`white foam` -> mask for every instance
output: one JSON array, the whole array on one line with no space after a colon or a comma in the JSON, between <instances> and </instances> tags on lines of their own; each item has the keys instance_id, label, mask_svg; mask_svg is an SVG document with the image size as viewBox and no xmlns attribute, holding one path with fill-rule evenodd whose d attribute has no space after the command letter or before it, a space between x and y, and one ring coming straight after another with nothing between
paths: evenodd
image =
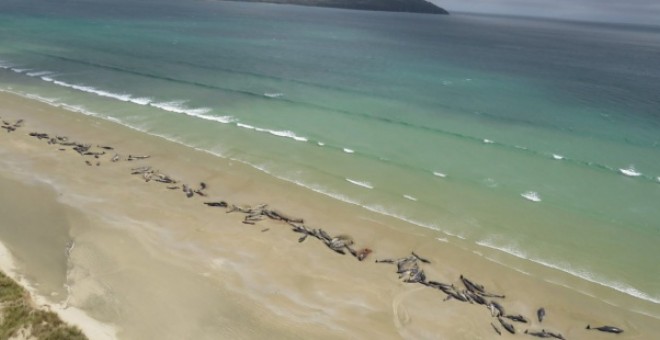
<instances>
[{"instance_id":1,"label":"white foam","mask_svg":"<svg viewBox=\"0 0 660 340\"><path fill-rule=\"evenodd\" d=\"M394 218L417 226L433 230L439 231L447 235L459 238L465 240L466 238L464 235L454 234L445 230L442 230L438 225L426 223L412 219L400 214L394 213L390 211L379 205L358 205L370 211Z\"/></svg>"},{"instance_id":2,"label":"white foam","mask_svg":"<svg viewBox=\"0 0 660 340\"><path fill-rule=\"evenodd\" d=\"M74 89L80 91L97 95L103 97L115 99L122 101L127 102L131 99L131 96L127 94L121 94L109 92L97 89L93 87L75 84L72 84L57 80L52 80L52 83L64 87Z\"/></svg>"},{"instance_id":3,"label":"white foam","mask_svg":"<svg viewBox=\"0 0 660 340\"><path fill-rule=\"evenodd\" d=\"M495 179L491 178L486 178L484 181L485 185L490 188L495 188L499 186L499 185Z\"/></svg>"},{"instance_id":4,"label":"white foam","mask_svg":"<svg viewBox=\"0 0 660 340\"><path fill-rule=\"evenodd\" d=\"M516 271L528 276L532 276L531 273L529 273L525 271L510 265L506 264L491 257L487 256L482 256L489 261L502 265L502 266L510 268Z\"/></svg>"},{"instance_id":5,"label":"white foam","mask_svg":"<svg viewBox=\"0 0 660 340\"><path fill-rule=\"evenodd\" d=\"M275 136L289 138L301 142L306 142L309 140L305 137L297 136L294 132L287 130L276 130L264 128L257 127L250 125L244 123L236 122L236 126L243 128L260 132L268 133Z\"/></svg>"},{"instance_id":6,"label":"white foam","mask_svg":"<svg viewBox=\"0 0 660 340\"><path fill-rule=\"evenodd\" d=\"M659 183L660 181L660 177L659 175L656 179Z\"/></svg>"},{"instance_id":7,"label":"white foam","mask_svg":"<svg viewBox=\"0 0 660 340\"><path fill-rule=\"evenodd\" d=\"M51 82L56 85L80 91L97 95L102 97L109 98L132 103L144 106L149 106L170 112L179 113L212 121L223 123L229 123L233 121L233 117L227 116L219 116L205 115L212 110L204 107L200 108L189 108L184 105L185 101L154 102L152 98L144 97L137 97L127 94L116 93L100 90L94 87L75 84L71 84L66 82L53 79L53 78L42 76L41 79L48 82Z\"/></svg>"},{"instance_id":8,"label":"white foam","mask_svg":"<svg viewBox=\"0 0 660 340\"><path fill-rule=\"evenodd\" d=\"M436 240L446 243L448 243L448 239L446 238L436 238Z\"/></svg>"},{"instance_id":9,"label":"white foam","mask_svg":"<svg viewBox=\"0 0 660 340\"><path fill-rule=\"evenodd\" d=\"M364 181L359 181L348 178L345 180L351 183L368 189L372 189L374 188L371 184L371 183Z\"/></svg>"},{"instance_id":10,"label":"white foam","mask_svg":"<svg viewBox=\"0 0 660 340\"><path fill-rule=\"evenodd\" d=\"M351 154L355 152L354 150L347 148L343 148L343 150L346 154L347 153Z\"/></svg>"},{"instance_id":11,"label":"white foam","mask_svg":"<svg viewBox=\"0 0 660 340\"><path fill-rule=\"evenodd\" d=\"M26 98L39 101L48 104L52 104L50 105L57 103L58 99L56 98L50 98L41 96L34 94L17 92L13 91L4 90L0 90L0 91L5 92L11 93Z\"/></svg>"},{"instance_id":12,"label":"white foam","mask_svg":"<svg viewBox=\"0 0 660 340\"><path fill-rule=\"evenodd\" d=\"M268 93L264 93L264 97L265 96L269 98L278 98L284 96L284 94L282 93L270 93L266 92Z\"/></svg>"},{"instance_id":13,"label":"white foam","mask_svg":"<svg viewBox=\"0 0 660 340\"><path fill-rule=\"evenodd\" d=\"M536 192L532 191L528 191L521 194L522 197L530 201L535 202L541 202L541 198L539 194Z\"/></svg>"},{"instance_id":14,"label":"white foam","mask_svg":"<svg viewBox=\"0 0 660 340\"><path fill-rule=\"evenodd\" d=\"M319 146L323 146L326 144L322 142L317 142L317 145Z\"/></svg>"},{"instance_id":15,"label":"white foam","mask_svg":"<svg viewBox=\"0 0 660 340\"><path fill-rule=\"evenodd\" d=\"M206 120L218 122L223 124L227 124L232 123L236 120L234 117L230 116L217 116L201 114L189 114L189 116L191 116L199 118Z\"/></svg>"},{"instance_id":16,"label":"white foam","mask_svg":"<svg viewBox=\"0 0 660 340\"><path fill-rule=\"evenodd\" d=\"M189 108L184 105L185 101L177 100L178 101L162 102L152 102L148 105L167 111L177 113L185 114L191 116L198 116L202 115L211 111L211 109L203 107L201 108Z\"/></svg>"},{"instance_id":17,"label":"white foam","mask_svg":"<svg viewBox=\"0 0 660 340\"><path fill-rule=\"evenodd\" d=\"M236 123L237 126L240 127L253 130L256 128L253 126L242 123Z\"/></svg>"},{"instance_id":18,"label":"white foam","mask_svg":"<svg viewBox=\"0 0 660 340\"><path fill-rule=\"evenodd\" d=\"M419 200L415 197L405 194L404 193L403 197L409 200L413 201L417 201Z\"/></svg>"},{"instance_id":19,"label":"white foam","mask_svg":"<svg viewBox=\"0 0 660 340\"><path fill-rule=\"evenodd\" d=\"M136 98L137 97L132 97L128 100L131 102L140 105L145 105L145 106L149 104L154 101L150 98L146 97Z\"/></svg>"},{"instance_id":20,"label":"white foam","mask_svg":"<svg viewBox=\"0 0 660 340\"><path fill-rule=\"evenodd\" d=\"M622 174L626 176L634 177L638 177L642 175L643 174L635 170L633 166L631 166L627 168L620 168L619 171Z\"/></svg>"},{"instance_id":21,"label":"white foam","mask_svg":"<svg viewBox=\"0 0 660 340\"><path fill-rule=\"evenodd\" d=\"M483 139L483 143L487 144L491 144L495 142L489 139Z\"/></svg>"},{"instance_id":22,"label":"white foam","mask_svg":"<svg viewBox=\"0 0 660 340\"><path fill-rule=\"evenodd\" d=\"M213 121L225 124L231 123L235 121L235 118L231 116L217 116L205 114L212 110L209 108L189 108L184 105L185 101L172 101L170 102L150 102L146 105L158 108L167 111L171 112L184 114L190 116L210 121ZM147 98L138 98L136 99L144 100L151 99Z\"/></svg>"},{"instance_id":23,"label":"white foam","mask_svg":"<svg viewBox=\"0 0 660 340\"><path fill-rule=\"evenodd\" d=\"M55 106L74 112L81 113L85 115L99 117L105 119L109 118L93 111L91 111L82 106L72 105L71 105L64 103L55 103L56 104Z\"/></svg>"},{"instance_id":24,"label":"white foam","mask_svg":"<svg viewBox=\"0 0 660 340\"><path fill-rule=\"evenodd\" d=\"M552 155L553 159L558 160L563 160L564 158L564 156L558 154L554 154Z\"/></svg>"},{"instance_id":25,"label":"white foam","mask_svg":"<svg viewBox=\"0 0 660 340\"><path fill-rule=\"evenodd\" d=\"M292 132L287 130L285 131L271 130L267 130L267 132L271 134L276 136L289 138L293 139L297 141L305 142L309 140L308 139L304 137L297 136L296 134Z\"/></svg>"},{"instance_id":26,"label":"white foam","mask_svg":"<svg viewBox=\"0 0 660 340\"><path fill-rule=\"evenodd\" d=\"M122 121L120 119L113 117L107 117L108 120L116 123L124 125Z\"/></svg>"},{"instance_id":27,"label":"white foam","mask_svg":"<svg viewBox=\"0 0 660 340\"><path fill-rule=\"evenodd\" d=\"M91 116L97 116L106 119L109 117L105 117L95 112L87 110L87 109L81 106L72 105L65 103L59 102L58 98L49 98L40 96L36 94L26 93L8 90L4 90L0 89L0 92L5 92L10 93L26 98L39 101L46 104L56 107L65 109L69 111L76 112Z\"/></svg>"},{"instance_id":28,"label":"white foam","mask_svg":"<svg viewBox=\"0 0 660 340\"><path fill-rule=\"evenodd\" d=\"M434 177L435 176L443 178L447 177L447 175L443 173L435 171L433 173Z\"/></svg>"},{"instance_id":29,"label":"white foam","mask_svg":"<svg viewBox=\"0 0 660 340\"><path fill-rule=\"evenodd\" d=\"M38 77L50 74L52 74L52 72L48 71L39 71L35 72L30 72L25 74L31 77Z\"/></svg>"},{"instance_id":30,"label":"white foam","mask_svg":"<svg viewBox=\"0 0 660 340\"><path fill-rule=\"evenodd\" d=\"M457 237L465 241L466 237L443 230L438 226L434 224L430 224L414 220L402 215L391 212L379 205L365 205L358 201L342 194L331 191L324 187L318 185L306 183L300 180L278 175L269 171L266 167L258 165L240 159L230 158L229 159L245 164L270 175L278 179L286 181L315 192L338 200L343 202L361 207L369 211L394 218L417 226L433 230L439 231L449 236ZM225 156L205 149L200 149L173 138L152 133L153 135L175 142L194 148L200 151L209 153L221 157L226 158ZM128 126L141 132L142 130ZM438 239L442 241L447 239Z\"/></svg>"},{"instance_id":31,"label":"white foam","mask_svg":"<svg viewBox=\"0 0 660 340\"><path fill-rule=\"evenodd\" d=\"M23 69L15 68L11 68L11 70L15 72L21 74L19 73L23 73L30 70L31 69Z\"/></svg>"},{"instance_id":32,"label":"white foam","mask_svg":"<svg viewBox=\"0 0 660 340\"><path fill-rule=\"evenodd\" d=\"M499 246L487 240L475 242L481 246L501 251L522 259L531 261L553 269L558 270L571 275L596 284L613 289L620 292L637 298L655 303L660 305L660 297L654 297L627 284L609 280L599 277L595 274L585 269L577 268L568 263L557 264L529 256L521 250L511 246ZM576 290L572 286L568 288Z\"/></svg>"},{"instance_id":33,"label":"white foam","mask_svg":"<svg viewBox=\"0 0 660 340\"><path fill-rule=\"evenodd\" d=\"M267 174L279 179L286 181L315 192L338 200L340 201L358 206L362 206L359 202L344 195L334 192L330 191L327 189L318 185L316 185L305 183L299 180L276 175L263 166L256 165L252 163L238 159L231 159L246 164Z\"/></svg>"}]
</instances>

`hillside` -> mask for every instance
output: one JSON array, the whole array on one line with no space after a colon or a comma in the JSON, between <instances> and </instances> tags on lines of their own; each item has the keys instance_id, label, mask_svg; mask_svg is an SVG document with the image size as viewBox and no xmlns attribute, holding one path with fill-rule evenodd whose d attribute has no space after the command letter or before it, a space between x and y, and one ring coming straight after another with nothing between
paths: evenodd
<instances>
[{"instance_id":1,"label":"hillside","mask_svg":"<svg viewBox=\"0 0 660 340\"><path fill-rule=\"evenodd\" d=\"M361 10L383 11L398 12L407 12L437 14L449 14L447 11L425 0L231 0L229 1L260 2L312 6L350 9Z\"/></svg>"}]
</instances>

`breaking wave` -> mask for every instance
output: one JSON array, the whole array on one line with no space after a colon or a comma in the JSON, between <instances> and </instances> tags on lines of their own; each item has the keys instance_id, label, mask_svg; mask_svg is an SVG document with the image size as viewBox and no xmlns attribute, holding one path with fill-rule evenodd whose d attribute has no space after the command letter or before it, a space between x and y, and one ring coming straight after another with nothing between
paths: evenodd
<instances>
[{"instance_id":1,"label":"breaking wave","mask_svg":"<svg viewBox=\"0 0 660 340\"><path fill-rule=\"evenodd\" d=\"M633 177L638 177L642 175L642 173L637 171L633 166L631 166L627 168L622 168L618 169L620 173L626 176Z\"/></svg>"},{"instance_id":2,"label":"breaking wave","mask_svg":"<svg viewBox=\"0 0 660 340\"><path fill-rule=\"evenodd\" d=\"M271 135L279 137L289 138L299 142L307 142L308 138L296 135L294 132L287 130L277 130L257 127L247 124L239 122L236 122L235 125L242 128L271 134Z\"/></svg>"},{"instance_id":3,"label":"breaking wave","mask_svg":"<svg viewBox=\"0 0 660 340\"><path fill-rule=\"evenodd\" d=\"M359 181L348 178L346 178L346 182L347 181L358 186L369 189L373 189L374 188L371 183L364 181Z\"/></svg>"},{"instance_id":4,"label":"breaking wave","mask_svg":"<svg viewBox=\"0 0 660 340\"><path fill-rule=\"evenodd\" d=\"M527 191L529 192L522 193L521 196L526 199L533 202L541 202L541 198L539 194L537 192L531 191Z\"/></svg>"},{"instance_id":5,"label":"breaking wave","mask_svg":"<svg viewBox=\"0 0 660 340\"><path fill-rule=\"evenodd\" d=\"M536 258L529 256L522 250L512 246L503 246L497 245L492 242L487 240L475 242L480 246L500 251L521 259L531 261L546 267L561 271L570 275L590 282L596 284L613 289L620 292L637 298L655 303L660 305L660 297L654 296L639 290L629 284L605 279L585 269L575 267L567 263L552 263L546 260Z\"/></svg>"}]
</instances>

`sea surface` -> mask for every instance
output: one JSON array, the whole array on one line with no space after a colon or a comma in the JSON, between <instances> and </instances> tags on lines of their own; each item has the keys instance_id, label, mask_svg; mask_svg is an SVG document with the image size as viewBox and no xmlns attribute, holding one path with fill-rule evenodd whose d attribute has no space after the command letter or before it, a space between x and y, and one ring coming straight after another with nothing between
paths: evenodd
<instances>
[{"instance_id":1,"label":"sea surface","mask_svg":"<svg viewBox=\"0 0 660 340\"><path fill-rule=\"evenodd\" d=\"M660 27L598 24L456 14L450 16L341 10L280 5L205 1L69 1L7 0L0 2L0 89L68 109L74 114L93 115L247 164L271 175L349 203L438 231L438 248L451 241L523 272L589 293L589 287L605 287L608 297L627 299L641 311L657 317L660 304L660 32Z\"/></svg>"}]
</instances>

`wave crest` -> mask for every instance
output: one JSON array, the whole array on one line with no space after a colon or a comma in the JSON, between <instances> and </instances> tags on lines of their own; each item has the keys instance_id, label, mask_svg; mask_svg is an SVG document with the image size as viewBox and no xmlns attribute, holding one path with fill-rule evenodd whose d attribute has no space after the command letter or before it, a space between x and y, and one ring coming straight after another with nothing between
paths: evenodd
<instances>
[{"instance_id":1,"label":"wave crest","mask_svg":"<svg viewBox=\"0 0 660 340\"><path fill-rule=\"evenodd\" d=\"M498 245L489 240L481 240L474 243L480 246L500 251L521 259L531 261L546 267L561 271L570 275L590 282L596 284L613 289L620 292L637 298L655 303L660 305L660 297L651 295L636 288L628 284L603 278L594 273L582 268L577 268L567 263L554 263L541 259L529 256L522 250L511 245L507 246ZM572 287L570 289L576 289Z\"/></svg>"}]
</instances>

